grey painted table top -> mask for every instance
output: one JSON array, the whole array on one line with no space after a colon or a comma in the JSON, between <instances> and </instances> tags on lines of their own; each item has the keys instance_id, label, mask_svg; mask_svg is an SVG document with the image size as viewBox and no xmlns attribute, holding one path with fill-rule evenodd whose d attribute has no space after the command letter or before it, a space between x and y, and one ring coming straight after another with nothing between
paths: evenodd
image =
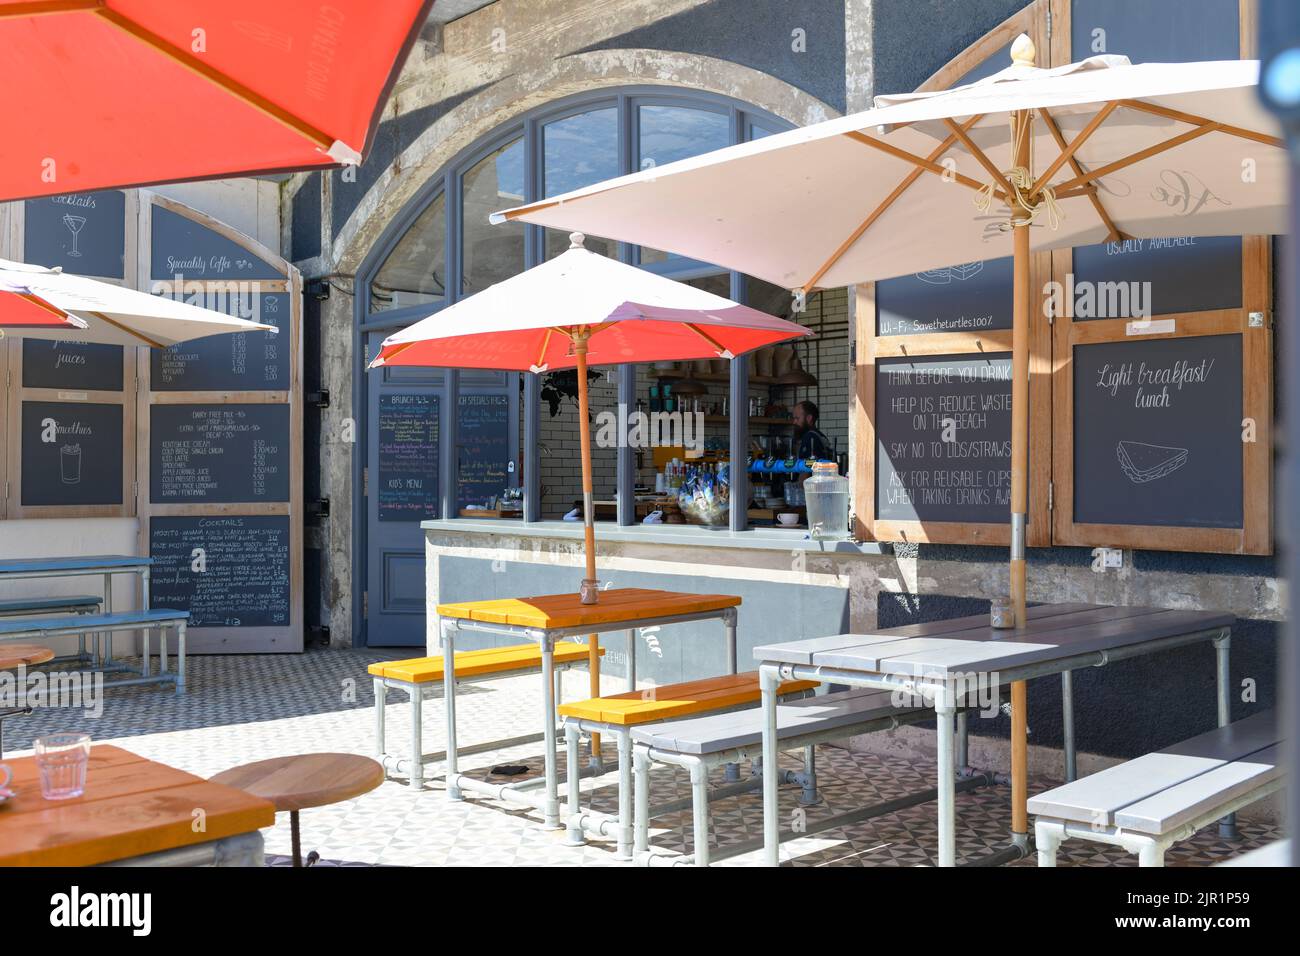
<instances>
[{"instance_id":1,"label":"grey painted table top","mask_svg":"<svg viewBox=\"0 0 1300 956\"><path fill-rule=\"evenodd\" d=\"M1234 619L1231 614L1209 611L1071 604L1029 607L1025 626L1011 631L991 628L986 614L857 634L848 634L758 646L754 652L756 661L830 667L867 673L931 677L1001 670L1231 626Z\"/></svg>"}]
</instances>

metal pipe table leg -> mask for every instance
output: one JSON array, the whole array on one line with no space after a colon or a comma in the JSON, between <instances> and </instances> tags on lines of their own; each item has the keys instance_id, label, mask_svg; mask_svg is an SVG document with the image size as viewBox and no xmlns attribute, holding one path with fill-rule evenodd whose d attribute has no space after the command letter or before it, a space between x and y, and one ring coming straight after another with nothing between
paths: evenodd
<instances>
[{"instance_id":1,"label":"metal pipe table leg","mask_svg":"<svg viewBox=\"0 0 1300 956\"><path fill-rule=\"evenodd\" d=\"M581 821L580 790L581 777L577 770L580 763L580 741L581 733L578 725L573 722L566 722L565 729L567 751L566 772L568 795L566 810L567 824L567 844L571 846L580 846L586 843L584 832Z\"/></svg>"},{"instance_id":2,"label":"metal pipe table leg","mask_svg":"<svg viewBox=\"0 0 1300 956\"><path fill-rule=\"evenodd\" d=\"M633 853L638 856L648 851L649 811L649 782L650 762L645 748L637 747L633 753L634 797L634 820Z\"/></svg>"},{"instance_id":3,"label":"metal pipe table leg","mask_svg":"<svg viewBox=\"0 0 1300 956\"><path fill-rule=\"evenodd\" d=\"M693 833L694 837L693 858L696 866L705 867L709 866L709 818L708 795L708 769L701 761L691 764L690 772L692 799Z\"/></svg>"},{"instance_id":4,"label":"metal pipe table leg","mask_svg":"<svg viewBox=\"0 0 1300 956\"><path fill-rule=\"evenodd\" d=\"M764 861L766 866L779 866L779 852L780 838L777 775L778 755L776 693L779 682L779 671L775 666L765 665L760 668L760 682L763 718L763 742L762 746L763 762L763 815Z\"/></svg>"},{"instance_id":5,"label":"metal pipe table leg","mask_svg":"<svg viewBox=\"0 0 1300 956\"><path fill-rule=\"evenodd\" d=\"M637 629L628 629L627 634L627 645L626 649L627 659L627 692L634 692L637 688L636 658L637 648Z\"/></svg>"},{"instance_id":6,"label":"metal pipe table leg","mask_svg":"<svg viewBox=\"0 0 1300 956\"><path fill-rule=\"evenodd\" d=\"M454 649L454 639L455 621L447 619L440 619L441 649L444 661L444 708L446 721L445 770L448 797L452 800L460 800L462 796L460 788L455 784L458 771L455 701L456 691ZM422 755L418 750L411 757L418 763Z\"/></svg>"},{"instance_id":7,"label":"metal pipe table leg","mask_svg":"<svg viewBox=\"0 0 1300 956\"><path fill-rule=\"evenodd\" d=\"M624 727L617 736L619 785L618 798L618 833L616 851L616 860L632 860L633 828L632 797L632 744L630 731Z\"/></svg>"},{"instance_id":8,"label":"metal pipe table leg","mask_svg":"<svg viewBox=\"0 0 1300 956\"><path fill-rule=\"evenodd\" d=\"M386 687L383 678L376 677L373 681L373 688L375 703L375 750L376 758L384 767L386 754L385 747L385 723Z\"/></svg>"},{"instance_id":9,"label":"metal pipe table leg","mask_svg":"<svg viewBox=\"0 0 1300 956\"><path fill-rule=\"evenodd\" d=\"M1061 673L1062 697L1063 740L1065 782L1071 782L1077 779L1077 758L1074 719L1074 706L1072 686L1072 671L1066 670Z\"/></svg>"},{"instance_id":10,"label":"metal pipe table leg","mask_svg":"<svg viewBox=\"0 0 1300 956\"><path fill-rule=\"evenodd\" d=\"M956 768L959 773L963 772L969 765L969 747L968 716L967 711L963 709L956 714Z\"/></svg>"},{"instance_id":11,"label":"metal pipe table leg","mask_svg":"<svg viewBox=\"0 0 1300 956\"><path fill-rule=\"evenodd\" d=\"M817 804L820 799L817 787L816 758L815 745L808 745L805 749L804 761L805 769L805 775L801 794L798 802L804 806L811 806Z\"/></svg>"},{"instance_id":12,"label":"metal pipe table leg","mask_svg":"<svg viewBox=\"0 0 1300 956\"><path fill-rule=\"evenodd\" d=\"M554 830L561 828L558 805L558 776L556 762L556 711L554 691L554 668L553 637L548 633L541 635L541 648L543 679L545 798L543 810L545 828ZM576 776L576 766L571 772Z\"/></svg>"},{"instance_id":13,"label":"metal pipe table leg","mask_svg":"<svg viewBox=\"0 0 1300 956\"><path fill-rule=\"evenodd\" d=\"M1216 654L1217 727L1226 727L1231 721L1232 691L1230 669L1230 630L1225 630L1223 634L1213 642ZM1236 812L1226 815L1219 822L1219 836L1223 839L1236 840L1240 837L1236 822Z\"/></svg>"},{"instance_id":14,"label":"metal pipe table leg","mask_svg":"<svg viewBox=\"0 0 1300 956\"><path fill-rule=\"evenodd\" d=\"M301 844L299 820L299 811L290 811L292 866L300 869L303 865L301 851Z\"/></svg>"},{"instance_id":15,"label":"metal pipe table leg","mask_svg":"<svg viewBox=\"0 0 1300 956\"><path fill-rule=\"evenodd\" d=\"M952 691L948 686L937 688L935 703L938 742L937 765L938 819L938 862L941 867L955 867L955 771L954 767L955 737L954 719L955 711Z\"/></svg>"}]
</instances>

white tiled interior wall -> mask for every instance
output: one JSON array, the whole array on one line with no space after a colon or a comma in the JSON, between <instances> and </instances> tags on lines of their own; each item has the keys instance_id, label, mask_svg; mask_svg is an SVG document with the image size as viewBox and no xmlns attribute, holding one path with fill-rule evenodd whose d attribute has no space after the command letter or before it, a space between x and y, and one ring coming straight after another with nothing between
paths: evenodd
<instances>
[{"instance_id":1,"label":"white tiled interior wall","mask_svg":"<svg viewBox=\"0 0 1300 956\"><path fill-rule=\"evenodd\" d=\"M808 397L820 407L820 427L840 453L847 453L851 373L848 328L848 293L844 288L824 292L820 308L814 298L799 321L814 330L826 330L815 340L799 345L799 356L805 368L819 378L819 387L806 389L776 388L754 384L750 393L766 401L769 397L789 408L797 401ZM543 519L556 519L567 513L581 496L581 472L577 407L576 400L563 402L554 418L545 402L541 407L540 450ZM617 384L600 368L600 378L591 384L590 397L593 433L593 480L596 499L610 500L614 497L616 480L616 449L600 447L594 442L596 417L601 411L617 411ZM652 365L638 365L637 396L648 405L650 385L656 380ZM727 382L708 382L708 393L699 397L700 403L721 406L728 393ZM638 472L638 481L651 486L654 480L653 457L648 449ZM726 441L728 426L725 421L706 422L705 437ZM791 435L788 427L757 427L755 434Z\"/></svg>"}]
</instances>

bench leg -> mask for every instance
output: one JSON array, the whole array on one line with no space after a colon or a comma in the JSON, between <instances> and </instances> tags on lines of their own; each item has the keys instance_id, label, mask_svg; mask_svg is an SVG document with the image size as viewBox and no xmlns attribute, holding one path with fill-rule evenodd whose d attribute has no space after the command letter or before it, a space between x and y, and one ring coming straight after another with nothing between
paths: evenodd
<instances>
[{"instance_id":1,"label":"bench leg","mask_svg":"<svg viewBox=\"0 0 1300 956\"><path fill-rule=\"evenodd\" d=\"M576 723L565 722L565 731L567 750L566 772L568 795L566 810L567 822L567 844L571 846L582 846L586 841L581 823L580 784L580 731Z\"/></svg>"},{"instance_id":2,"label":"bench leg","mask_svg":"<svg viewBox=\"0 0 1300 956\"><path fill-rule=\"evenodd\" d=\"M618 833L616 851L616 859L625 861L632 859L633 827L632 804L632 745L630 731L624 727L617 735L619 786L618 803Z\"/></svg>"},{"instance_id":3,"label":"bench leg","mask_svg":"<svg viewBox=\"0 0 1300 956\"><path fill-rule=\"evenodd\" d=\"M638 855L648 851L649 809L649 784L650 762L647 751L639 747L634 749L633 758L634 792L634 821L633 852Z\"/></svg>"},{"instance_id":4,"label":"bench leg","mask_svg":"<svg viewBox=\"0 0 1300 956\"><path fill-rule=\"evenodd\" d=\"M423 694L420 685L412 683L409 688L410 702L410 765L409 788L419 792L423 787L422 730L422 706Z\"/></svg>"},{"instance_id":5,"label":"bench leg","mask_svg":"<svg viewBox=\"0 0 1300 956\"><path fill-rule=\"evenodd\" d=\"M1165 847L1159 843L1153 842L1141 848L1138 852L1139 862L1139 867L1164 867L1164 853Z\"/></svg>"},{"instance_id":6,"label":"bench leg","mask_svg":"<svg viewBox=\"0 0 1300 956\"><path fill-rule=\"evenodd\" d=\"M168 665L168 659L166 637L166 628L160 628L159 633L159 647L160 673L166 673Z\"/></svg>"},{"instance_id":7,"label":"bench leg","mask_svg":"<svg viewBox=\"0 0 1300 956\"><path fill-rule=\"evenodd\" d=\"M805 778L799 802L804 806L811 806L816 804L819 800L817 785L815 746L805 746Z\"/></svg>"},{"instance_id":8,"label":"bench leg","mask_svg":"<svg viewBox=\"0 0 1300 956\"><path fill-rule=\"evenodd\" d=\"M1055 827L1043 822L1038 822L1035 827L1035 843L1037 851L1039 867L1056 867L1061 838Z\"/></svg>"},{"instance_id":9,"label":"bench leg","mask_svg":"<svg viewBox=\"0 0 1300 956\"><path fill-rule=\"evenodd\" d=\"M151 674L151 628L145 627L142 632L142 660L141 675L148 678ZM164 630L160 629L160 641L164 639L162 636Z\"/></svg>"},{"instance_id":10,"label":"bench leg","mask_svg":"<svg viewBox=\"0 0 1300 956\"><path fill-rule=\"evenodd\" d=\"M692 793L692 806L694 841L694 864L699 867L707 867L709 863L709 817L708 794L708 769L701 763L693 763L690 769Z\"/></svg>"},{"instance_id":11,"label":"bench leg","mask_svg":"<svg viewBox=\"0 0 1300 956\"><path fill-rule=\"evenodd\" d=\"M966 710L960 710L956 716L956 739L955 766L959 776L969 765L969 747L968 716Z\"/></svg>"},{"instance_id":12,"label":"bench leg","mask_svg":"<svg viewBox=\"0 0 1300 956\"><path fill-rule=\"evenodd\" d=\"M1230 631L1225 630L1221 637L1214 640L1216 656L1217 725L1221 728L1227 726L1231 721L1232 689L1230 671ZM1221 839L1235 840L1239 838L1235 812L1224 816L1219 822L1219 835Z\"/></svg>"},{"instance_id":13,"label":"bench leg","mask_svg":"<svg viewBox=\"0 0 1300 956\"><path fill-rule=\"evenodd\" d=\"M376 758L385 769L385 779L387 776L387 770L385 744L385 722L386 686L382 678L376 677L373 681L373 689L375 704L375 750Z\"/></svg>"},{"instance_id":14,"label":"bench leg","mask_svg":"<svg viewBox=\"0 0 1300 956\"><path fill-rule=\"evenodd\" d=\"M764 862L768 866L779 866L779 815L778 792L777 689L779 685L779 674L777 668L767 665L760 667L760 682L763 718L762 762L764 771L762 779L763 809Z\"/></svg>"},{"instance_id":15,"label":"bench leg","mask_svg":"<svg viewBox=\"0 0 1300 956\"><path fill-rule=\"evenodd\" d=\"M627 684L626 688L628 692L634 692L637 688L637 671L636 664L637 642L637 629L628 629L626 643L627 669Z\"/></svg>"},{"instance_id":16,"label":"bench leg","mask_svg":"<svg viewBox=\"0 0 1300 956\"><path fill-rule=\"evenodd\" d=\"M455 680L454 637L455 625L453 620L440 619L439 623L441 639L440 646L444 661L444 681L443 690L446 725L445 766L448 799L459 800L463 797L460 790L455 784L458 771L455 702L456 684Z\"/></svg>"}]
</instances>

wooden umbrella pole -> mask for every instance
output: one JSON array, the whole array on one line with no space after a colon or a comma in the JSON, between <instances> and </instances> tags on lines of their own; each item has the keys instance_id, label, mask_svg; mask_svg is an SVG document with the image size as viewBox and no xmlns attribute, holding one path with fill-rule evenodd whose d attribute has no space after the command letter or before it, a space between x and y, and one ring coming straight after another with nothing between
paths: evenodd
<instances>
[{"instance_id":1,"label":"wooden umbrella pole","mask_svg":"<svg viewBox=\"0 0 1300 956\"><path fill-rule=\"evenodd\" d=\"M1012 425L1010 589L1017 629L1026 625L1026 583L1025 546L1028 494L1029 340L1030 304L1030 224L1025 211L1013 205L1011 209L1013 248ZM1027 846L1027 689L1025 681L1015 681L1011 687L1011 734L1012 822L1013 840ZM1014 165L1030 171L1031 115L1030 111L1017 111L1013 116ZM1012 53L1013 61L1033 65L1034 58L1033 45L1023 36Z\"/></svg>"},{"instance_id":2,"label":"wooden umbrella pole","mask_svg":"<svg viewBox=\"0 0 1300 956\"><path fill-rule=\"evenodd\" d=\"M598 604L599 587L596 575L596 552L595 548L593 486L587 372L587 356L588 334L585 329L578 329L572 337L573 348L577 363L579 418L583 498L585 558L585 576L581 586L581 604ZM588 638L590 693L592 698L600 697L600 659L597 634L590 634ZM600 735L592 735L592 757L598 762L600 757ZM568 768L570 773L576 772L576 768Z\"/></svg>"}]
</instances>

